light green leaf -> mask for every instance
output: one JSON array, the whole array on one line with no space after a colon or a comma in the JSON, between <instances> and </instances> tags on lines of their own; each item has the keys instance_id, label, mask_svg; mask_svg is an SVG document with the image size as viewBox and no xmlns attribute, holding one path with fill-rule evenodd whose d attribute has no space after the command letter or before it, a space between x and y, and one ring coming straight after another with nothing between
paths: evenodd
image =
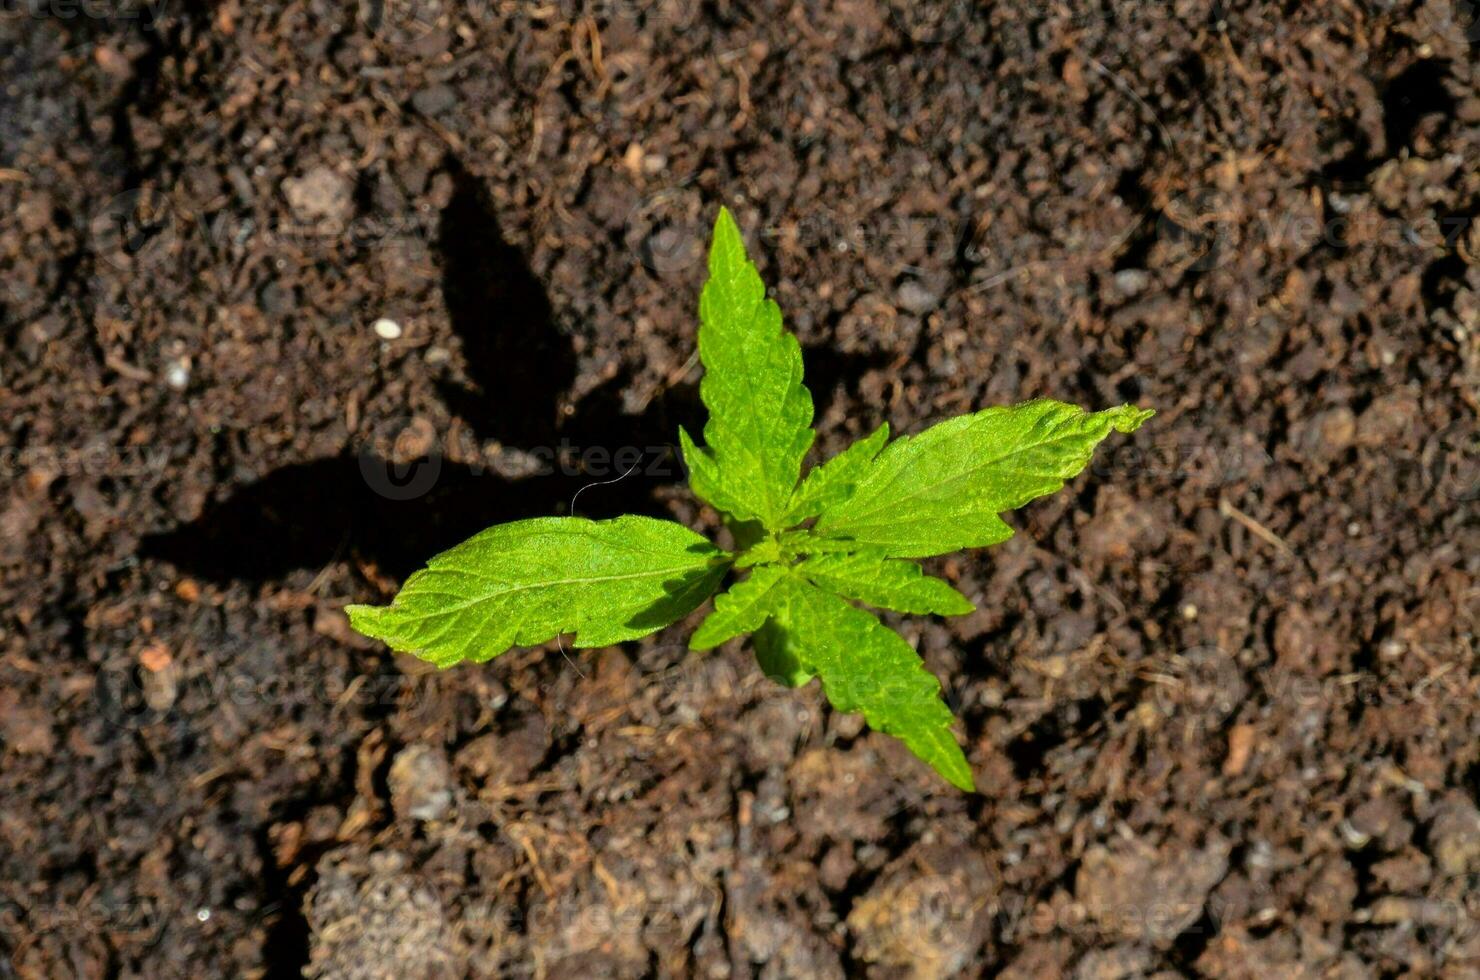
<instances>
[{"instance_id":1,"label":"light green leaf","mask_svg":"<svg viewBox=\"0 0 1480 980\"><path fill-rule=\"evenodd\" d=\"M755 266L748 259L741 234L728 210L722 209L716 222L709 260L710 275L700 299L699 352L705 371L699 390L710 415L704 430L708 461L684 447L696 494L737 520L759 520L770 530L781 530L804 457L813 442L811 395L802 384L803 369L800 347L795 337L784 329L779 307L765 296L765 287Z\"/></svg>"},{"instance_id":2,"label":"light green leaf","mask_svg":"<svg viewBox=\"0 0 1480 980\"><path fill-rule=\"evenodd\" d=\"M947 583L937 578L926 576L918 565L912 561L884 558L867 552L851 554L821 554L809 558L798 565L795 570L818 587L875 607L908 613L948 615L959 615L972 612L975 608L967 598Z\"/></svg>"},{"instance_id":3,"label":"light green leaf","mask_svg":"<svg viewBox=\"0 0 1480 980\"><path fill-rule=\"evenodd\" d=\"M794 493L786 519L787 525L793 525L822 513L824 509L835 506L852 494L858 482L888 440L889 428L886 422L867 437L854 443L841 453L812 469Z\"/></svg>"},{"instance_id":4,"label":"light green leaf","mask_svg":"<svg viewBox=\"0 0 1480 980\"><path fill-rule=\"evenodd\" d=\"M788 625L789 620L786 607L782 605L773 610L773 617L769 619L751 637L758 665L767 678L789 688L798 688L811 681L815 675L802 664L800 653L793 639L794 634Z\"/></svg>"},{"instance_id":5,"label":"light green leaf","mask_svg":"<svg viewBox=\"0 0 1480 980\"><path fill-rule=\"evenodd\" d=\"M484 662L515 646L543 644L561 633L575 633L575 647L599 647L644 636L683 617L714 593L728 565L727 556L703 538L675 522L626 515L606 522L575 518L539 518L494 526L431 560L426 568L411 575L389 607L349 606L346 611L355 630L445 668L463 661Z\"/></svg>"},{"instance_id":6,"label":"light green leaf","mask_svg":"<svg viewBox=\"0 0 1480 980\"><path fill-rule=\"evenodd\" d=\"M688 432L680 425L679 432L680 448L684 465L688 472L689 484L695 495L720 511L740 521L748 520L750 506L744 502L741 496L735 495L724 481L718 465L711 454L695 444Z\"/></svg>"},{"instance_id":7,"label":"light green leaf","mask_svg":"<svg viewBox=\"0 0 1480 980\"><path fill-rule=\"evenodd\" d=\"M716 597L714 610L694 633L690 641L690 648L696 650L708 650L736 636L758 630L770 613L778 597L776 587L787 575L786 569L776 565L763 565L755 569L746 579L735 584L726 592Z\"/></svg>"},{"instance_id":8,"label":"light green leaf","mask_svg":"<svg viewBox=\"0 0 1480 980\"><path fill-rule=\"evenodd\" d=\"M807 528L794 528L777 534L765 536L737 553L735 559L735 567L742 568L771 563L790 564L796 558L807 555L840 553L838 554L852 554L858 549L851 542L816 536Z\"/></svg>"},{"instance_id":9,"label":"light green leaf","mask_svg":"<svg viewBox=\"0 0 1480 980\"><path fill-rule=\"evenodd\" d=\"M1010 537L1013 530L996 515L1058 490L1088 464L1096 445L1112 431L1131 433L1155 413L1128 405L1092 414L1063 403L1043 399L1010 407L992 408L937 424L917 435L898 439L876 457L850 497L824 510L812 529L816 535L851 541L860 549L873 549L896 557L921 557L996 544Z\"/></svg>"},{"instance_id":10,"label":"light green leaf","mask_svg":"<svg viewBox=\"0 0 1480 980\"><path fill-rule=\"evenodd\" d=\"M766 536L736 554L735 568L747 568L757 565L781 563L786 561L789 556L783 549L783 541L778 537Z\"/></svg>"},{"instance_id":11,"label":"light green leaf","mask_svg":"<svg viewBox=\"0 0 1480 980\"><path fill-rule=\"evenodd\" d=\"M820 676L826 696L838 711L862 713L871 728L901 739L912 752L957 787L970 791L975 789L970 767L950 728L954 718L940 696L940 685L906 641L869 613L792 575L786 578L778 621L784 623L787 641L802 665Z\"/></svg>"}]
</instances>

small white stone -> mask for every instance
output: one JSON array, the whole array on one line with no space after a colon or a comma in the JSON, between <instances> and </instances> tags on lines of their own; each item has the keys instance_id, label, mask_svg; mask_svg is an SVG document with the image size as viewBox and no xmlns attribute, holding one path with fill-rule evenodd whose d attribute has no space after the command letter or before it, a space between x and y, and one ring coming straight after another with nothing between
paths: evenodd
<instances>
[{"instance_id":1,"label":"small white stone","mask_svg":"<svg viewBox=\"0 0 1480 980\"><path fill-rule=\"evenodd\" d=\"M1344 818L1339 825L1339 830L1350 849L1361 849L1371 840L1371 836L1357 828Z\"/></svg>"},{"instance_id":2,"label":"small white stone","mask_svg":"<svg viewBox=\"0 0 1480 980\"><path fill-rule=\"evenodd\" d=\"M208 922L210 919L212 914L210 908L202 908L197 911L196 916L197 920L202 923Z\"/></svg>"},{"instance_id":3,"label":"small white stone","mask_svg":"<svg viewBox=\"0 0 1480 980\"><path fill-rule=\"evenodd\" d=\"M191 373L189 360L185 358L179 358L169 363L166 368L164 381L169 387L176 390L183 390L188 386Z\"/></svg>"},{"instance_id":4,"label":"small white stone","mask_svg":"<svg viewBox=\"0 0 1480 980\"><path fill-rule=\"evenodd\" d=\"M373 328L378 337L387 341L391 341L401 338L403 331L401 325L395 321L388 318L382 318L375 321Z\"/></svg>"}]
</instances>

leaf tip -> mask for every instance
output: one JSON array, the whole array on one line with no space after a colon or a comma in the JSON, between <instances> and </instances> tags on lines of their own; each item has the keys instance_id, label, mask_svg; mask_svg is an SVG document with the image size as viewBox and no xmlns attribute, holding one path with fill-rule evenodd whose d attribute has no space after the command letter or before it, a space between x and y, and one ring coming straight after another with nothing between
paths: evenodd
<instances>
[{"instance_id":1,"label":"leaf tip","mask_svg":"<svg viewBox=\"0 0 1480 980\"><path fill-rule=\"evenodd\" d=\"M1145 409L1132 405L1123 405L1113 419L1113 425L1116 430L1124 434L1134 433L1143 424L1157 413L1151 409Z\"/></svg>"},{"instance_id":2,"label":"leaf tip","mask_svg":"<svg viewBox=\"0 0 1480 980\"><path fill-rule=\"evenodd\" d=\"M344 606L344 611L349 620L351 627L357 632L365 636L375 639L381 639L380 617L385 607L379 607L362 604L352 604Z\"/></svg>"},{"instance_id":3,"label":"leaf tip","mask_svg":"<svg viewBox=\"0 0 1480 980\"><path fill-rule=\"evenodd\" d=\"M976 605L962 595L958 601L951 600L943 607L945 615L967 615L978 610Z\"/></svg>"},{"instance_id":4,"label":"leaf tip","mask_svg":"<svg viewBox=\"0 0 1480 980\"><path fill-rule=\"evenodd\" d=\"M941 757L936 758L930 762L932 768L950 784L961 791L971 793L977 792L973 771L963 751L953 737L947 734L946 738L952 743L949 750Z\"/></svg>"},{"instance_id":5,"label":"leaf tip","mask_svg":"<svg viewBox=\"0 0 1480 980\"><path fill-rule=\"evenodd\" d=\"M691 633L688 644L688 649L697 652L707 651L719 645L726 638L718 634L713 625L713 615L711 614Z\"/></svg>"},{"instance_id":6,"label":"leaf tip","mask_svg":"<svg viewBox=\"0 0 1480 980\"><path fill-rule=\"evenodd\" d=\"M977 788L974 781L974 777L969 768L957 773L945 774L948 781L958 789L968 793L977 793Z\"/></svg>"},{"instance_id":7,"label":"leaf tip","mask_svg":"<svg viewBox=\"0 0 1480 980\"><path fill-rule=\"evenodd\" d=\"M724 254L728 255L736 253L743 257L745 253L743 238L738 224L729 209L721 204L713 229L711 249L712 255Z\"/></svg>"}]
</instances>

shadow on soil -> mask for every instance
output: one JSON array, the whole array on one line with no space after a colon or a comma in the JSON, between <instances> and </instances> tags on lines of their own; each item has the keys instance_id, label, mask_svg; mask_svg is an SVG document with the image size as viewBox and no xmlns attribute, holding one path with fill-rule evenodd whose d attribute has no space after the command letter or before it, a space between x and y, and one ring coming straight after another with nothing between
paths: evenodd
<instances>
[{"instance_id":1,"label":"shadow on soil","mask_svg":"<svg viewBox=\"0 0 1480 980\"><path fill-rule=\"evenodd\" d=\"M675 444L680 423L697 435L704 417L696 383L688 382L663 391L638 415L623 410L620 380L612 380L565 411L562 406L576 375L576 355L556 324L546 294L518 249L504 239L487 193L476 179L454 164L455 192L440 221L439 247L443 268L443 291L452 324L463 345L471 387L444 386L441 392L451 413L465 420L480 445L493 440L540 462L531 475L511 475L498 463L471 465L448 458L440 445L406 458L378 446L284 467L208 506L197 521L145 538L140 551L208 581L267 582L295 569L319 569L339 559L355 558L401 579L436 554L495 522L567 513L573 496L581 490L578 513L599 518L627 513L666 516L653 491L685 480ZM806 352L808 374L819 397L819 414L832 390L876 364L871 359L815 347Z\"/></svg>"}]
</instances>

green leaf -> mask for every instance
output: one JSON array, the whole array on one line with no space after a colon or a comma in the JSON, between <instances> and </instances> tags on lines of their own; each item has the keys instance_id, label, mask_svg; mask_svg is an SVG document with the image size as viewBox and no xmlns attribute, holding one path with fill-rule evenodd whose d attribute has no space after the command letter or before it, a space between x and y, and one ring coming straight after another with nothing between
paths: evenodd
<instances>
[{"instance_id":1,"label":"green leaf","mask_svg":"<svg viewBox=\"0 0 1480 980\"><path fill-rule=\"evenodd\" d=\"M740 232L728 210L722 208L715 226L709 261L710 276L703 290L700 305L699 354L705 369L700 391L710 416L703 432L707 450L699 452L685 433L681 435L695 493L736 520L758 520L771 530L782 529L803 460L814 439L811 395L802 384L803 369L800 346L795 337L784 329L779 307L765 296L765 287L755 266L748 259Z\"/></svg>"},{"instance_id":2,"label":"green leaf","mask_svg":"<svg viewBox=\"0 0 1480 980\"><path fill-rule=\"evenodd\" d=\"M684 616L713 594L730 568L748 575L719 597L690 642L698 650L750 632L759 665L771 679L795 688L817 677L837 710L860 712L871 727L898 738L954 785L972 791L973 778L939 685L909 644L856 602L909 613L962 614L974 608L967 598L908 559L998 543L1013 533L998 515L1060 488L1086 466L1097 444L1113 430L1131 433L1154 413L1129 406L1091 414L1061 402L1037 401L956 418L890 444L887 424L800 478L802 463L815 438L799 343L782 321L727 209L717 217L700 307L699 352L705 371L700 390L709 414L701 447L680 428L683 457L694 493L722 512L735 544L729 555L679 524L631 515L609 521L551 517L495 526L434 559L408 580L389 606L347 606L354 629L444 667L465 661L487 661L515 645L539 644L570 631L577 647L599 646L642 637Z\"/></svg>"},{"instance_id":3,"label":"green leaf","mask_svg":"<svg viewBox=\"0 0 1480 980\"><path fill-rule=\"evenodd\" d=\"M837 711L862 713L869 727L901 739L912 752L957 787L971 792L975 787L970 767L951 730L953 715L940 696L940 685L906 641L869 613L792 575L787 577L777 618L783 624L787 640L801 664L821 677L825 694Z\"/></svg>"},{"instance_id":4,"label":"green leaf","mask_svg":"<svg viewBox=\"0 0 1480 980\"><path fill-rule=\"evenodd\" d=\"M850 497L825 509L812 529L816 535L850 541L859 549L873 549L896 557L922 557L1001 543L1012 535L1012 529L996 515L1058 490L1088 464L1096 445L1112 431L1131 433L1155 413L1128 405L1092 414L1063 403L1043 399L1010 407L992 408L937 424L914 436L897 439L875 458Z\"/></svg>"},{"instance_id":5,"label":"green leaf","mask_svg":"<svg viewBox=\"0 0 1480 980\"><path fill-rule=\"evenodd\" d=\"M515 646L543 644L561 633L575 633L575 647L599 647L644 636L685 616L713 593L728 566L727 555L697 534L674 522L626 515L606 522L575 518L539 518L494 526L431 560L426 568L411 575L389 607L349 606L346 611L355 630L443 667L466 661L484 662Z\"/></svg>"},{"instance_id":6,"label":"green leaf","mask_svg":"<svg viewBox=\"0 0 1480 980\"><path fill-rule=\"evenodd\" d=\"M885 422L869 436L854 443L841 453L811 470L793 495L786 519L787 525L793 525L822 513L824 509L835 506L851 495L860 479L888 440L889 428Z\"/></svg>"},{"instance_id":7,"label":"green leaf","mask_svg":"<svg viewBox=\"0 0 1480 980\"><path fill-rule=\"evenodd\" d=\"M696 650L708 650L736 636L758 630L769 615L778 597L777 587L787 575L786 569L776 565L763 565L755 569L748 578L735 584L726 592L716 597L714 610L694 633L690 641L690 648Z\"/></svg>"},{"instance_id":8,"label":"green leaf","mask_svg":"<svg viewBox=\"0 0 1480 980\"><path fill-rule=\"evenodd\" d=\"M766 536L738 553L735 559L735 568L747 568L757 565L783 563L789 557L783 549L783 541L778 537Z\"/></svg>"},{"instance_id":9,"label":"green leaf","mask_svg":"<svg viewBox=\"0 0 1480 980\"><path fill-rule=\"evenodd\" d=\"M741 497L731 492L730 486L725 483L718 464L710 453L696 445L686 429L680 426L679 431L680 449L685 467L688 473L690 488L698 497L739 522L750 520L750 505L746 504Z\"/></svg>"},{"instance_id":10,"label":"green leaf","mask_svg":"<svg viewBox=\"0 0 1480 980\"><path fill-rule=\"evenodd\" d=\"M758 665L767 678L786 687L798 688L811 681L815 675L802 664L800 652L793 638L794 634L788 625L789 620L785 605L780 605L773 612L773 616L751 637Z\"/></svg>"},{"instance_id":11,"label":"green leaf","mask_svg":"<svg viewBox=\"0 0 1480 980\"><path fill-rule=\"evenodd\" d=\"M867 552L851 554L822 554L806 559L795 570L818 587L875 607L908 613L948 615L959 615L973 612L975 607L966 597L943 580L925 575L920 567L912 561L885 558Z\"/></svg>"},{"instance_id":12,"label":"green leaf","mask_svg":"<svg viewBox=\"0 0 1480 980\"><path fill-rule=\"evenodd\" d=\"M809 529L796 528L766 536L737 552L734 566L741 568L774 563L789 564L798 557L817 554L852 554L858 549L850 542L815 536Z\"/></svg>"}]
</instances>

